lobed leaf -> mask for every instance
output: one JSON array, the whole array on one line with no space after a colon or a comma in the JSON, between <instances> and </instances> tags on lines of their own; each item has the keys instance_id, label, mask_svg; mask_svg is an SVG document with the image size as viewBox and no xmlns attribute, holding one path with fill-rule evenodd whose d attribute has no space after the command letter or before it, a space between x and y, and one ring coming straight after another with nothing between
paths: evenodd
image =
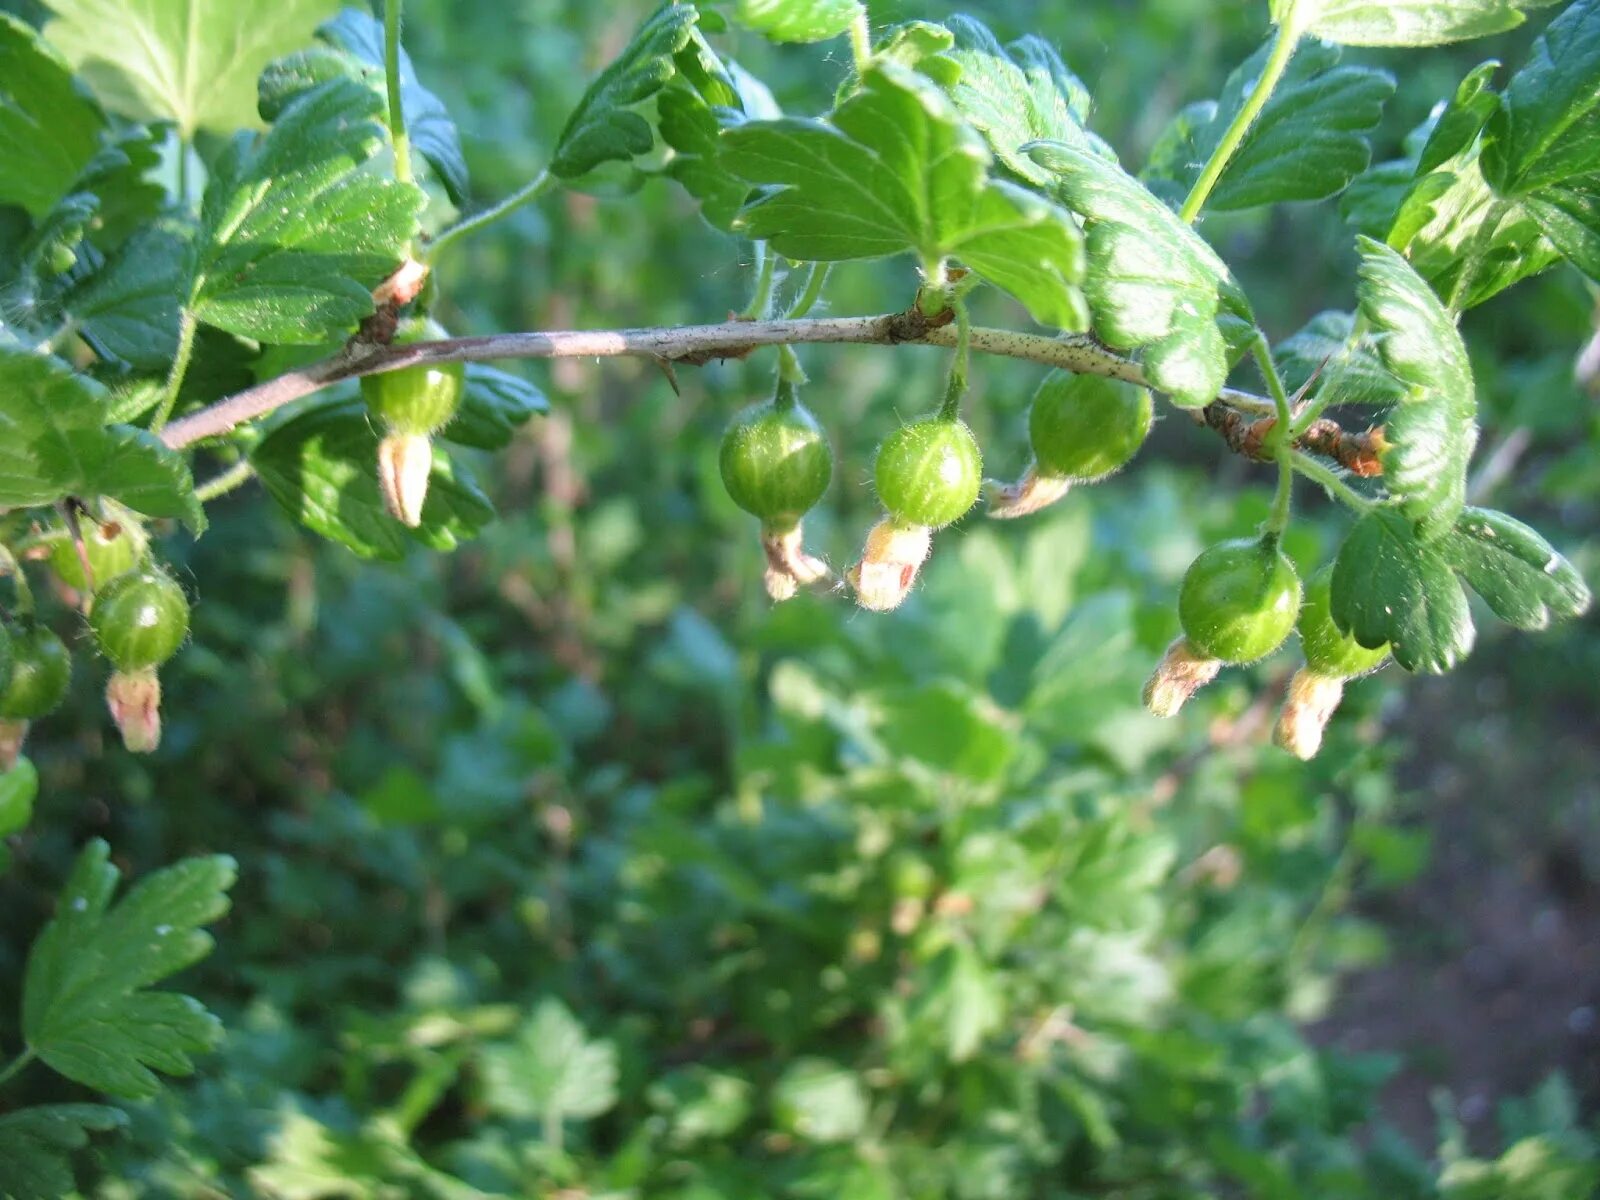
<instances>
[{"instance_id":1,"label":"lobed leaf","mask_svg":"<svg viewBox=\"0 0 1600 1200\"><path fill-rule=\"evenodd\" d=\"M1546 628L1553 619L1576 617L1588 609L1591 593L1578 571L1532 528L1503 513L1471 507L1462 510L1450 535L1441 544L1442 553L1459 574L1502 620L1526 631Z\"/></svg>"},{"instance_id":2,"label":"lobed leaf","mask_svg":"<svg viewBox=\"0 0 1600 1200\"><path fill-rule=\"evenodd\" d=\"M79 91L66 64L26 25L8 13L0 12L0 164L0 204L18 204L37 219L50 211L66 195L96 152L104 118L93 103Z\"/></svg>"},{"instance_id":3,"label":"lobed leaf","mask_svg":"<svg viewBox=\"0 0 1600 1200\"><path fill-rule=\"evenodd\" d=\"M560 1000L544 999L527 1019L513 1041L484 1047L480 1059L485 1103L492 1113L507 1116L553 1120L594 1118L606 1112L616 1103L618 1071L616 1049L610 1041L589 1039L580 1023Z\"/></svg>"},{"instance_id":4,"label":"lobed leaf","mask_svg":"<svg viewBox=\"0 0 1600 1200\"><path fill-rule=\"evenodd\" d=\"M288 515L320 535L341 543L361 557L398 562L416 542L441 552L453 549L460 541L474 536L494 515L492 506L465 469L453 463L437 446L420 528L410 529L387 514L380 492L376 469L379 439L360 400L347 400L316 406L276 426L251 452L251 460L269 494Z\"/></svg>"},{"instance_id":5,"label":"lobed leaf","mask_svg":"<svg viewBox=\"0 0 1600 1200\"><path fill-rule=\"evenodd\" d=\"M1421 542L1411 522L1392 510L1380 509L1364 515L1349 531L1337 555L1332 578L1331 611L1335 623L1363 646L1374 649L1388 643L1396 661L1407 671L1440 674L1454 668L1472 649L1475 632L1467 602L1447 554L1448 542Z\"/></svg>"},{"instance_id":6,"label":"lobed leaf","mask_svg":"<svg viewBox=\"0 0 1600 1200\"><path fill-rule=\"evenodd\" d=\"M1084 128L1091 100L1085 85L1067 69L1049 43L1031 35L1003 47L986 26L973 17L957 14L945 23L953 42L949 49L918 62L918 68L943 85L962 116L985 137L996 158L1011 172L1037 185L1048 182L1049 174L1022 151L1023 145L1043 139L1090 147L1092 137Z\"/></svg>"},{"instance_id":7,"label":"lobed leaf","mask_svg":"<svg viewBox=\"0 0 1600 1200\"><path fill-rule=\"evenodd\" d=\"M51 504L70 494L85 498L108 496L148 516L180 517L198 532L205 526L204 512L193 493L193 483L186 460L144 430L109 424L109 399L104 389L56 359L35 353L0 348L0 507L25 507Z\"/></svg>"},{"instance_id":8,"label":"lobed leaf","mask_svg":"<svg viewBox=\"0 0 1600 1200\"><path fill-rule=\"evenodd\" d=\"M192 306L199 320L243 337L275 343L320 344L333 332L351 328L374 309L370 291L395 268L414 234L423 194L365 166L386 140L379 95L350 79L335 79L297 97L286 106L264 139L241 133L216 160L204 201Z\"/></svg>"},{"instance_id":9,"label":"lobed leaf","mask_svg":"<svg viewBox=\"0 0 1600 1200\"><path fill-rule=\"evenodd\" d=\"M340 0L275 0L270 4L241 3L237 0L48 0L47 6L56 16L45 26L45 39L58 48L109 110L134 120L175 121L181 138L188 142L199 129L227 132L256 123L255 80L267 63L307 43L318 23L338 10Z\"/></svg>"},{"instance_id":10,"label":"lobed leaf","mask_svg":"<svg viewBox=\"0 0 1600 1200\"><path fill-rule=\"evenodd\" d=\"M1274 22L1292 22L1298 32L1346 45L1369 46L1430 46L1487 36L1514 28L1526 18L1522 10L1545 0L1271 0Z\"/></svg>"},{"instance_id":11,"label":"lobed leaf","mask_svg":"<svg viewBox=\"0 0 1600 1200\"><path fill-rule=\"evenodd\" d=\"M776 42L791 43L810 43L829 39L845 33L857 18L865 16L866 10L860 0L738 0L734 14L738 22Z\"/></svg>"},{"instance_id":12,"label":"lobed leaf","mask_svg":"<svg viewBox=\"0 0 1600 1200\"><path fill-rule=\"evenodd\" d=\"M182 300L192 274L191 231L175 222L150 225L138 231L110 256L105 265L70 293L63 302L67 310L78 322L83 336L102 358L123 362L139 371L165 371L177 352Z\"/></svg>"},{"instance_id":13,"label":"lobed leaf","mask_svg":"<svg viewBox=\"0 0 1600 1200\"><path fill-rule=\"evenodd\" d=\"M0 1117L0 1195L10 1200L56 1200L73 1192L74 1184L70 1153L89 1144L89 1133L124 1128L128 1119L124 1112L107 1106L90 1104L55 1104L20 1109Z\"/></svg>"},{"instance_id":14,"label":"lobed leaf","mask_svg":"<svg viewBox=\"0 0 1600 1200\"><path fill-rule=\"evenodd\" d=\"M1475 388L1465 348L1455 325L1425 281L1393 250L1369 239L1360 239L1362 258L1358 291L1362 313L1376 337L1386 367L1411 389L1390 416L1384 433L1389 446L1382 453L1387 489L1401 501L1403 511L1416 523L1419 536L1428 541L1451 527L1464 503L1467 467L1477 439Z\"/></svg>"},{"instance_id":15,"label":"lobed leaf","mask_svg":"<svg viewBox=\"0 0 1600 1200\"><path fill-rule=\"evenodd\" d=\"M744 210L735 225L751 237L768 240L778 252L799 260L826 261L878 257L911 251L928 263L953 255L1021 301L1039 322L1065 328L1079 328L1085 320L1077 284L1083 273L1082 240L1070 216L1060 207L1017 187L986 177L991 158L981 137L963 121L948 98L928 79L894 63L874 66L826 122L794 119L748 122L723 134L726 166L764 189Z\"/></svg>"},{"instance_id":16,"label":"lobed leaf","mask_svg":"<svg viewBox=\"0 0 1600 1200\"><path fill-rule=\"evenodd\" d=\"M1483 158L1484 175L1496 192L1504 196L1523 196L1579 176L1600 172L1600 61L1600 0L1575 0L1539 35L1525 65L1512 77L1491 123Z\"/></svg>"},{"instance_id":17,"label":"lobed leaf","mask_svg":"<svg viewBox=\"0 0 1600 1200\"><path fill-rule=\"evenodd\" d=\"M1334 404L1392 405L1403 397L1404 389L1384 365L1371 337L1354 340L1354 317L1349 313L1329 310L1317 314L1304 327L1278 344L1273 353L1285 384L1293 392L1315 379L1315 395L1332 393Z\"/></svg>"},{"instance_id":18,"label":"lobed leaf","mask_svg":"<svg viewBox=\"0 0 1600 1200\"><path fill-rule=\"evenodd\" d=\"M1182 405L1201 406L1215 397L1227 374L1226 347L1214 324L1228 270L1210 247L1144 186L1114 163L1087 149L1057 142L1038 142L1029 156L1051 174L1055 195L1084 221L1090 266L1084 283L1096 334L1111 347L1127 350L1146 346L1146 379Z\"/></svg>"},{"instance_id":19,"label":"lobed leaf","mask_svg":"<svg viewBox=\"0 0 1600 1200\"><path fill-rule=\"evenodd\" d=\"M189 996L148 990L150 986L206 956L214 943L201 928L228 912L227 890L236 878L236 863L226 856L189 859L150 875L113 906L111 902L119 877L105 842L95 839L81 853L60 898L57 914L35 941L29 953L23 981L22 1024L26 1043L52 1068L76 1082L127 1099L146 1099L159 1089L151 1068L173 1075L192 1072L191 1054L214 1047L223 1032L217 1019Z\"/></svg>"},{"instance_id":20,"label":"lobed leaf","mask_svg":"<svg viewBox=\"0 0 1600 1200\"><path fill-rule=\"evenodd\" d=\"M649 122L632 108L664 88L677 71L672 57L687 45L699 16L693 6L668 1L642 25L630 43L586 90L558 138L549 169L553 175L563 179L576 179L608 161L626 161L651 150L655 139Z\"/></svg>"}]
</instances>

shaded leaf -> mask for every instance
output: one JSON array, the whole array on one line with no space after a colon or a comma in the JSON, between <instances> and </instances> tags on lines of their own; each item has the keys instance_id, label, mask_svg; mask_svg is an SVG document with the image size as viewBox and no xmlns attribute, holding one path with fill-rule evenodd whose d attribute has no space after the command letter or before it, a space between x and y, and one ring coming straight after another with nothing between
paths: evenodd
<instances>
[{"instance_id":1,"label":"shaded leaf","mask_svg":"<svg viewBox=\"0 0 1600 1200\"><path fill-rule=\"evenodd\" d=\"M234 861L226 856L189 859L146 877L113 906L111 900L119 878L104 841L94 840L81 853L60 898L57 914L35 941L29 954L23 982L22 1029L28 1045L52 1068L76 1082L127 1099L147 1098L159 1089L153 1069L180 1076L192 1072L191 1053L212 1048L221 1038L221 1025L198 1001L178 993L149 991L151 985L207 956L214 942L201 928L228 912L227 890L237 876Z\"/></svg>"},{"instance_id":2,"label":"shaded leaf","mask_svg":"<svg viewBox=\"0 0 1600 1200\"><path fill-rule=\"evenodd\" d=\"M1304 327L1277 345L1273 354L1287 387L1294 392L1317 376L1313 394L1333 394L1333 404L1389 405L1402 398L1405 389L1385 367L1371 337L1365 337L1352 345L1354 319L1351 313L1328 310L1317 314Z\"/></svg>"},{"instance_id":3,"label":"shaded leaf","mask_svg":"<svg viewBox=\"0 0 1600 1200\"><path fill-rule=\"evenodd\" d=\"M1369 649L1389 644L1396 661L1407 671L1441 674L1455 667L1472 649L1475 633L1467 601L1446 554L1447 542L1420 542L1410 522L1394 511L1381 509L1364 515L1349 531L1339 551L1332 576L1331 611L1336 624Z\"/></svg>"},{"instance_id":4,"label":"shaded leaf","mask_svg":"<svg viewBox=\"0 0 1600 1200\"><path fill-rule=\"evenodd\" d=\"M49 0L48 6L56 15L45 28L45 38L62 52L109 110L134 119L173 120L185 142L200 128L227 132L256 123L255 81L268 62L307 43L317 23L338 10L340 0L275 0L270 4L251 4L230 0Z\"/></svg>"},{"instance_id":5,"label":"shaded leaf","mask_svg":"<svg viewBox=\"0 0 1600 1200\"><path fill-rule=\"evenodd\" d=\"M317 406L278 425L251 451L251 460L268 492L287 514L320 535L343 544L359 556L398 562L416 542L443 552L472 537L493 517L493 508L469 474L435 446L433 470L419 528L411 529L392 518L384 508L377 477L378 434L373 428L363 402L351 400Z\"/></svg>"},{"instance_id":6,"label":"shaded leaf","mask_svg":"<svg viewBox=\"0 0 1600 1200\"><path fill-rule=\"evenodd\" d=\"M164 371L176 354L182 305L187 293L192 267L188 232L175 224L158 224L141 229L107 259L107 263L65 298L65 307L78 321L84 337L99 355L143 371Z\"/></svg>"},{"instance_id":7,"label":"shaded leaf","mask_svg":"<svg viewBox=\"0 0 1600 1200\"><path fill-rule=\"evenodd\" d=\"M104 119L94 105L78 91L67 65L26 25L8 13L0 12L0 164L0 204L16 203L36 217L45 215L67 194L95 154Z\"/></svg>"},{"instance_id":8,"label":"shaded leaf","mask_svg":"<svg viewBox=\"0 0 1600 1200\"><path fill-rule=\"evenodd\" d=\"M120 1129L127 1124L127 1115L117 1109L94 1104L59 1104L24 1108L0 1117L0 1195L10 1200L56 1200L73 1192L74 1182L69 1155L89 1143L89 1133Z\"/></svg>"},{"instance_id":9,"label":"shaded leaf","mask_svg":"<svg viewBox=\"0 0 1600 1200\"><path fill-rule=\"evenodd\" d=\"M484 364L470 363L466 365L466 381L461 403L455 415L438 436L458 444L488 450L500 449L509 444L516 430L537 414L547 413L549 406L544 394L536 386L520 377Z\"/></svg>"}]
</instances>

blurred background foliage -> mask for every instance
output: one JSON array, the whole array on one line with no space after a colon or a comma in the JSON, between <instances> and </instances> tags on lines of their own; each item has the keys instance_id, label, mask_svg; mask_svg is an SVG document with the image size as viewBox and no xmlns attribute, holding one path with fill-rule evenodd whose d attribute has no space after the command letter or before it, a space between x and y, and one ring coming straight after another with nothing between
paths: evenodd
<instances>
[{"instance_id":1,"label":"blurred background foliage","mask_svg":"<svg viewBox=\"0 0 1600 1200\"><path fill-rule=\"evenodd\" d=\"M202 850L234 853L243 871L218 950L186 983L228 1022L224 1051L135 1113L130 1136L103 1142L84 1194L100 1197L961 1197L1582 1197L1595 1188L1600 925L1600 632L1595 619L1532 638L1489 624L1469 667L1444 680L1398 680L1393 669L1354 686L1321 758L1305 767L1264 744L1289 663L1232 672L1172 723L1144 715L1138 687L1173 632L1176 580L1205 543L1250 531L1267 512L1263 472L1171 414L1130 471L1032 521L948 530L912 602L886 619L824 597L768 606L753 523L722 495L714 454L727 415L768 390L772 363L761 355L683 374L681 398L649 363L518 365L550 392L556 410L481 468L503 519L459 553L371 567L302 534L252 490L214 507L213 535L170 552L199 592L193 643L167 676L167 739L148 761L105 746L93 680L29 744L45 780L34 828L0 886L0 1014L12 1021L22 957L77 844L100 834L136 874ZM454 332L665 324L718 318L747 301L750 250L707 229L681 191L656 182L626 199L564 195L523 211L456 248L441 267L438 314ZM1467 318L1487 418L1479 496L1527 516L1596 579L1600 437L1573 360L1594 331L1595 297L1574 271L1521 285ZM407 46L461 125L480 204L533 176L588 77L625 43L647 3L410 1ZM1004 37L1040 32L1093 89L1096 128L1136 163L1173 111L1210 91L1265 33L1261 4L967 3ZM939 396L942 356L921 348L806 350L810 404L832 431L841 464L811 539L843 563L873 514L866 473L876 439ZM1207 225L1276 338L1350 297L1354 251L1333 204L1211 218ZM1395 69L1400 86L1377 142L1382 159L1475 62L1521 60L1529 31L1485 43L1367 59ZM970 406L993 475L1021 468L1033 369L983 360ZM842 44L781 50L738 35L726 44L795 113L821 111L844 67ZM908 262L836 269L826 303L837 314L904 308L916 283ZM1337 516L1308 493L1289 548L1307 569L1330 549ZM947 15L951 5L874 3L874 23ZM7 1100L66 1097L71 1086L35 1071ZM997 298L979 320L1019 319Z\"/></svg>"}]
</instances>

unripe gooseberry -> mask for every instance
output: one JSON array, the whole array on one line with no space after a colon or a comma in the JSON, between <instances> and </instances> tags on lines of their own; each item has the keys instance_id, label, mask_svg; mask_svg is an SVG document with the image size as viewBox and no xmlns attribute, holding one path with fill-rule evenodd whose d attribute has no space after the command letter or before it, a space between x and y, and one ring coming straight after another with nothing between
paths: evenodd
<instances>
[{"instance_id":1,"label":"unripe gooseberry","mask_svg":"<svg viewBox=\"0 0 1600 1200\"><path fill-rule=\"evenodd\" d=\"M1179 591L1179 617L1190 648L1209 658L1232 664L1253 663L1280 646L1295 624L1301 597L1300 581L1291 561L1283 554L1274 537L1225 541L1203 551L1188 568Z\"/></svg>"},{"instance_id":2,"label":"unripe gooseberry","mask_svg":"<svg viewBox=\"0 0 1600 1200\"><path fill-rule=\"evenodd\" d=\"M418 365L361 377L360 387L369 410L388 432L402 435L427 436L448 423L459 407L465 384L465 366L459 362L438 362ZM435 322L426 318L411 318L401 323L392 342L396 345L444 339L449 334Z\"/></svg>"},{"instance_id":3,"label":"unripe gooseberry","mask_svg":"<svg viewBox=\"0 0 1600 1200\"><path fill-rule=\"evenodd\" d=\"M80 522L84 555L80 555L73 539L64 529L51 547L50 563L57 576L70 587L80 591L89 590L90 582L84 575L83 557L87 558L95 587L133 569L144 555L147 542L144 532L133 521L117 519L100 522L89 520Z\"/></svg>"},{"instance_id":4,"label":"unripe gooseberry","mask_svg":"<svg viewBox=\"0 0 1600 1200\"><path fill-rule=\"evenodd\" d=\"M45 716L59 706L68 689L71 673L71 655L58 636L48 629L38 626L28 626L11 639L12 661L9 682L0 684L0 719L29 721Z\"/></svg>"},{"instance_id":5,"label":"unripe gooseberry","mask_svg":"<svg viewBox=\"0 0 1600 1200\"><path fill-rule=\"evenodd\" d=\"M1330 564L1317 572L1306 585L1304 600L1296 623L1308 669L1322 677L1346 679L1366 674L1377 669L1388 659L1390 652L1387 645L1374 649L1363 647L1351 636L1338 629L1331 616L1331 590L1332 568Z\"/></svg>"},{"instance_id":6,"label":"unripe gooseberry","mask_svg":"<svg viewBox=\"0 0 1600 1200\"><path fill-rule=\"evenodd\" d=\"M188 635L189 604L181 588L169 575L156 567L146 567L114 578L99 589L89 621L100 649L119 672L132 673L155 667L170 659Z\"/></svg>"},{"instance_id":7,"label":"unripe gooseberry","mask_svg":"<svg viewBox=\"0 0 1600 1200\"><path fill-rule=\"evenodd\" d=\"M1120 469L1134 456L1147 436L1152 422L1152 402L1149 390L1132 384L1095 375L1077 375L1055 370L1040 383L1029 411L1029 438L1039 473L1084 483L1099 480Z\"/></svg>"},{"instance_id":8,"label":"unripe gooseberry","mask_svg":"<svg viewBox=\"0 0 1600 1200\"><path fill-rule=\"evenodd\" d=\"M970 429L961 420L935 416L908 423L891 434L879 447L874 466L874 482L880 500L890 517L903 524L938 529L960 518L974 505L980 492L982 471L982 454Z\"/></svg>"},{"instance_id":9,"label":"unripe gooseberry","mask_svg":"<svg viewBox=\"0 0 1600 1200\"><path fill-rule=\"evenodd\" d=\"M827 439L814 414L791 396L788 400L751 405L734 416L724 434L719 451L720 473L729 495L741 509L761 519L765 527L778 533L792 529L802 516L820 500L832 477L833 455Z\"/></svg>"}]
</instances>

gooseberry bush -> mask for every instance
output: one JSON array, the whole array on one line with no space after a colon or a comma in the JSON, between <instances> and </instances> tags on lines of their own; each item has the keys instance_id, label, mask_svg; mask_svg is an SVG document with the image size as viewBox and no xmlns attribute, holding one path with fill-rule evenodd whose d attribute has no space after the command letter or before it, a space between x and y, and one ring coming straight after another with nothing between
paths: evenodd
<instances>
[{"instance_id":1,"label":"gooseberry bush","mask_svg":"<svg viewBox=\"0 0 1600 1200\"><path fill-rule=\"evenodd\" d=\"M598 911L594 975L662 1022L709 999L672 948L709 974L780 962L791 976L684 1024L664 1051L638 1026L595 1037L553 991L526 1015L494 1001L484 979L414 977L408 1017L350 1032L352 1074L415 1071L393 1107L355 1113L297 1103L275 1132L195 1134L181 1166L134 1122L121 1195L464 1195L835 1196L1586 1195L1594 1156L1553 1084L1542 1126L1507 1121L1514 1145L1498 1163L1451 1148L1437 1171L1389 1145L1351 1142L1379 1067L1310 1049L1285 1018L1320 979L1310 963L1262 964L1241 930L1326 905L1276 878L1226 907L1240 852L1226 846L1189 864L1179 906L1167 894L1182 837L1145 836L1130 786L1045 769L1050 744L1090 725L1113 687L1167 718L1230 667L1295 656L1277 724L1278 771L1309 771L1349 681L1385 669L1434 675L1457 669L1475 642L1469 590L1501 621L1532 631L1588 608L1580 573L1534 528L1468 501L1478 404L1461 315L1531 276L1559 268L1600 280L1600 0L1551 9L1514 0L1272 0L1267 44L1167 125L1144 164L1125 163L1093 126L1093 97L1041 33L1005 44L971 16L875 25L857 0L756 0L660 6L586 87L540 169L494 205L475 201L456 124L402 49L400 0L374 14L321 1L50 0L37 24L0 13L0 712L0 836L29 831L39 787L28 740L89 675L127 752L162 747L163 671L184 655L209 582L173 565L252 480L287 518L356 558L392 562L502 536L473 468L549 411L542 391L491 362L629 356L651 361L691 404L690 366L774 358L768 382L726 424L715 466L729 500L759 522L759 555L771 601L871 610L883 645L850 645L840 614L811 617L844 661L917 678L903 604L919 590L988 589L996 620L1063 631L1055 649L1003 685L1023 718L1012 728L950 681L905 687L870 732L828 672L773 674L783 739L741 741L738 803L792 803L774 845L735 823L696 827L699 781L613 797L619 816L526 920L540 927ZM20 970L19 1046L0 1068L3 1087L37 1062L82 1089L146 1107L222 1041L222 1023L195 999L152 986L207 956L238 868L227 855L190 858L147 876L120 899L107 843L82 848ZM497 222L561 193L621 203L662 182L682 189L755 277L746 310L714 323L568 331L445 330L452 257ZM1151 654L1114 604L1066 613L1083 490L1130 467L1162 412L1276 476L1263 518L1198 550L1167 602L1180 636ZM1205 231L1206 215L1336 201L1357 262L1348 305L1275 338ZM800 359L844 343L947 355L943 392L900 395L869 460L835 462L828 401ZM1407 137L1405 159L1370 163L1392 76L1345 60L1346 47L1420 49L1499 33L1544 21L1519 67L1478 66ZM69 1100L8 1109L0 1091L0 1196L68 1195L74 1152L130 1120L117 1104ZM334 814L295 834L335 848L305 886L336 897L340 855L396 888L428 887L477 906L517 868L488 857L445 882L420 878L397 841L358 851ZM1019 477L986 479L973 385L997 358L1036 368ZM834 86L792 114L729 51L755 34L785 49L839 39ZM805 520L832 489L869 488L879 513L840 564L808 539ZM368 806L404 829L430 821L450 776L382 776ZM892 311L830 315L836 263L881 259ZM223 1059L240 1082L220 1107L250 1108L272 1022L255 1011ZM555 735L533 712L494 712L519 772L549 768ZM1325 499L1344 514L1336 550L1296 566L1294 522ZM929 637L952 677L984 675L981 634L950 626ZM425 1136L456 1086L491 1121L470 1137ZM675 625L676 658L720 679L714 628ZM982 515L1042 524L1018 559L972 528ZM1292 874L1294 853L1257 828L1243 851L1268 876ZM1383 845L1377 773L1360 776L1366 838ZM1027 760L1048 808L1003 787ZM1102 753L1132 770L1145 752L1107 731ZM756 1081L729 1063L770 1056L778 1073ZM664 858L696 867L687 883L649 864ZM459 802L468 828L505 814ZM551 815L545 832L569 854L571 831ZM837 1046L872 1030L851 1065Z\"/></svg>"}]
</instances>

